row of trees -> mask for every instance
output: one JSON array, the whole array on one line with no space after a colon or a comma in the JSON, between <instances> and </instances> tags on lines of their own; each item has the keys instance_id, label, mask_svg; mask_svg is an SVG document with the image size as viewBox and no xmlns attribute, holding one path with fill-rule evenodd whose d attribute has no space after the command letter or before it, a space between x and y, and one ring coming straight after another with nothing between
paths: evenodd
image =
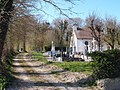
<instances>
[{"instance_id":1,"label":"row of trees","mask_svg":"<svg viewBox=\"0 0 120 90\"><path fill-rule=\"evenodd\" d=\"M88 16L85 20L85 21L79 18L72 18L71 20L67 19L55 19L52 24L52 25L49 24L47 28L44 28L44 30L40 29L42 30L42 34L41 35L38 31L37 34L40 35L39 39L44 36L44 39L41 39L40 41L36 39L38 42L45 42L42 45L43 49L44 48L43 46L51 47L50 46L52 41L54 41L55 46L60 47L67 47L65 46L69 47L70 39L71 39L72 29L72 25L75 23L77 23L78 27L84 28L85 27L89 28L92 32L91 33L93 37L94 37L98 44L99 50L101 50L102 44L105 43L107 44L110 49L120 48L120 23L114 18L108 17L105 19L103 19L99 17L94 14L92 14ZM39 45L36 45L40 47L41 47L40 43ZM45 25L46 24L42 25L45 26Z\"/></svg>"},{"instance_id":2,"label":"row of trees","mask_svg":"<svg viewBox=\"0 0 120 90\"><path fill-rule=\"evenodd\" d=\"M55 8L60 13L66 15L64 12L64 10L72 11L68 8L64 8L58 7L60 6L56 4L56 1L50 0L19 0L0 0L0 67L1 69L3 65L2 60L2 56L4 52L5 54L9 51L13 51L16 45L18 50L21 44L20 45L21 41L23 46L23 51L26 51L26 41L28 42L27 38L28 39L32 39L28 37L30 37L34 33L30 34L28 33L31 33L35 29L35 25L39 26L40 25L36 20L31 14L33 10L38 10L45 13L44 8L42 8L42 7L44 4L44 2L49 4ZM41 7L40 7L38 8L35 6L36 2L39 2ZM71 4L73 2L70 0L63 0Z\"/></svg>"},{"instance_id":3,"label":"row of trees","mask_svg":"<svg viewBox=\"0 0 120 90\"><path fill-rule=\"evenodd\" d=\"M9 31L8 36L12 36L11 40L9 40L10 38L7 39L10 41L6 43L12 42L9 48L11 48L10 50L14 49L15 50L20 50L22 47L24 52L25 50L26 52L26 47L27 45L27 50L36 50L41 51L45 50L45 47L51 47L51 42L54 41L55 46L60 47L67 46L65 45L69 46L70 37L72 29L68 29L68 21L66 20L60 20L62 19L56 20L53 22L54 24L53 26L49 25L51 24L45 21L39 20L38 21L35 17L29 16L22 16L18 18L19 19L15 21L15 22L10 25L11 26L10 29L10 33Z\"/></svg>"},{"instance_id":4,"label":"row of trees","mask_svg":"<svg viewBox=\"0 0 120 90\"><path fill-rule=\"evenodd\" d=\"M86 26L93 32L91 33L92 35L98 43L99 50L102 48L100 48L102 43L104 42L108 43L107 44L110 48L111 49L120 48L120 37L119 39L120 35L120 23L118 22L117 21L115 18L111 18L111 17L104 19L106 20L99 18L101 17L98 17L94 14L90 15L89 16L86 20Z\"/></svg>"},{"instance_id":5,"label":"row of trees","mask_svg":"<svg viewBox=\"0 0 120 90\"><path fill-rule=\"evenodd\" d=\"M72 32L72 24L75 23L82 24L78 27L85 28L83 27L87 27L92 31L92 35L98 43L99 49L99 50L102 48L100 48L103 42L104 42L112 49L119 48L120 46L120 38L119 40L120 34L120 25L118 21L117 23L117 20L113 18L106 18L106 20L100 19L102 18L95 16L97 15L91 15L87 18L86 19L84 23L86 24L84 24L80 23L84 21L83 20L79 18L73 18L72 21L67 19L55 19L52 24L49 23L45 21L42 21L42 19L38 20L35 17L31 16L23 16L19 17L19 19L15 21L11 27L13 27L13 30L12 29L11 32L12 35L12 30L13 32L13 42L18 43L14 45L16 46L11 45L14 47L18 47L17 48L18 51L22 46L24 52L25 50L26 52L26 42L28 48L34 50L39 50L43 51L45 48L46 47L51 47L51 42L54 41L55 46L58 47L64 47L69 46L70 41ZM15 30L16 29L18 30Z\"/></svg>"}]
</instances>

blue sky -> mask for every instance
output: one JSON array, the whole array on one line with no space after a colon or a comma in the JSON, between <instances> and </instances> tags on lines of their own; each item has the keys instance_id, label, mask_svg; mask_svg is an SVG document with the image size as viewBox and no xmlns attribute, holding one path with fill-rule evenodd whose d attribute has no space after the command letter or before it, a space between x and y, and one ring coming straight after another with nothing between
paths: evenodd
<instances>
[{"instance_id":1,"label":"blue sky","mask_svg":"<svg viewBox=\"0 0 120 90\"><path fill-rule=\"evenodd\" d=\"M72 6L75 8L72 8L73 11L79 13L77 14L73 14L71 15L65 11L65 13L67 13L70 18L74 18L78 17L84 19L91 13L94 12L98 15L96 16L102 17L100 18L111 17L116 18L119 22L120 20L120 0L86 0L74 1L75 5L71 5L70 3L65 3L64 0L54 0L58 2L56 3L60 3L58 5L63 8L69 7ZM46 3L44 3L43 6L45 8L43 8L46 13L47 13L51 15L47 15L43 14L43 19L45 19L50 22L51 22L56 18L64 17L58 13L52 6Z\"/></svg>"}]
</instances>

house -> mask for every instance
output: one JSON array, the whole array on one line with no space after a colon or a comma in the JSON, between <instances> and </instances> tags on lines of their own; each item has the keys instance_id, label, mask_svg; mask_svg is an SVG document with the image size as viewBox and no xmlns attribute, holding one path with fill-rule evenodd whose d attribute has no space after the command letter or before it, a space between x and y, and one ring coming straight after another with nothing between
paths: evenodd
<instances>
[{"instance_id":1,"label":"house","mask_svg":"<svg viewBox=\"0 0 120 90\"><path fill-rule=\"evenodd\" d=\"M82 59L87 59L88 57L87 56L87 52L90 52L88 53L98 50L98 46L96 40L92 37L91 30L88 28L77 28L76 24L75 26L74 24L71 38L70 44L71 52L70 53L71 55L80 54ZM103 50L107 50L107 45L105 44L103 44L101 48Z\"/></svg>"}]
</instances>

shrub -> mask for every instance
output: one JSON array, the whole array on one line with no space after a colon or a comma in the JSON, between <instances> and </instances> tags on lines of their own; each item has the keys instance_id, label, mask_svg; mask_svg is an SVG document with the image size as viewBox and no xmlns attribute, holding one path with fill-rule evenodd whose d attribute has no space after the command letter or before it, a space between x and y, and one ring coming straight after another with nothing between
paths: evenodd
<instances>
[{"instance_id":1,"label":"shrub","mask_svg":"<svg viewBox=\"0 0 120 90\"><path fill-rule=\"evenodd\" d=\"M96 76L94 77L98 79L109 78L113 78L120 77L120 50L114 49L116 50L109 50L102 52L97 51L89 54L92 58L94 63L93 72L93 76Z\"/></svg>"},{"instance_id":2,"label":"shrub","mask_svg":"<svg viewBox=\"0 0 120 90\"><path fill-rule=\"evenodd\" d=\"M13 81L15 79L11 71L13 70L11 69L13 69L11 65L12 65L13 60L14 56L18 53L12 52L8 52L7 54L2 61L3 61L2 64L3 66L2 67L3 69L1 73L0 74L0 90L6 90L5 87L6 89L9 84L9 82L10 84L12 80Z\"/></svg>"},{"instance_id":3,"label":"shrub","mask_svg":"<svg viewBox=\"0 0 120 90\"><path fill-rule=\"evenodd\" d=\"M5 88L7 81L6 77L2 75L0 75L0 90L6 89Z\"/></svg>"}]
</instances>

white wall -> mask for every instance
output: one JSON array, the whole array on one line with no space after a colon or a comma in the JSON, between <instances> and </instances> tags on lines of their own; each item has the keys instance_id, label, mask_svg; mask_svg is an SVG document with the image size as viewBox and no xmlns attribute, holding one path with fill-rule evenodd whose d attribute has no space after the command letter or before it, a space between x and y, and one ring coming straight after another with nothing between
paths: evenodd
<instances>
[{"instance_id":1,"label":"white wall","mask_svg":"<svg viewBox=\"0 0 120 90\"><path fill-rule=\"evenodd\" d=\"M83 52L85 55L85 47L86 49L85 41L88 41L88 52L92 51L91 50L91 40L87 39L82 40L84 39L79 39L81 40L77 40L77 44L78 42L77 47L77 52Z\"/></svg>"},{"instance_id":2,"label":"white wall","mask_svg":"<svg viewBox=\"0 0 120 90\"><path fill-rule=\"evenodd\" d=\"M72 40L73 38L72 47L72 54L75 54L78 47L77 46L78 42L77 44L77 38L75 32L75 31L74 29L72 34L73 34Z\"/></svg>"}]
</instances>

